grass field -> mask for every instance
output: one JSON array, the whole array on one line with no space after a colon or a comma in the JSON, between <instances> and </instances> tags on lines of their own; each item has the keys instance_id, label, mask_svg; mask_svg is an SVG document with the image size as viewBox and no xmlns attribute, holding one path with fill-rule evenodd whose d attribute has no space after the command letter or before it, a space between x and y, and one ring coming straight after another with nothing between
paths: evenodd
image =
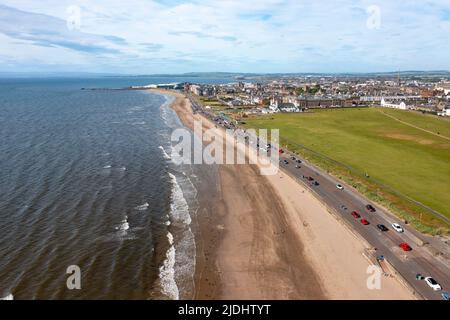
<instances>
[{"instance_id":1,"label":"grass field","mask_svg":"<svg viewBox=\"0 0 450 320\"><path fill-rule=\"evenodd\" d=\"M438 117L411 112L381 108L363 108L359 109L337 109L315 110L306 113L290 114L278 114L255 118L245 119L247 128L280 128L281 143L293 151L300 153L312 162L349 183L373 200L387 207L412 223L421 231L431 233L449 233L449 225L441 220L435 218L426 211L397 196L390 188L416 200L450 218L450 121ZM308 150L312 150L355 169L349 170ZM368 173L371 179L365 178L355 172ZM380 187L385 185L391 188Z\"/></svg>"}]
</instances>

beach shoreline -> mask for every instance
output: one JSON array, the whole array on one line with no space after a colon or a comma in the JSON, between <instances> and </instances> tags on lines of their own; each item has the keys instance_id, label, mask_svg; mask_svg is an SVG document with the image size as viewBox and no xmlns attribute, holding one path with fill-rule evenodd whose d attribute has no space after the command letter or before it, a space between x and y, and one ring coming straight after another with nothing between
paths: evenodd
<instances>
[{"instance_id":1,"label":"beach shoreline","mask_svg":"<svg viewBox=\"0 0 450 320\"><path fill-rule=\"evenodd\" d=\"M195 277L195 299L415 299L396 279L383 278L381 290L369 290L366 283L368 275L366 271L370 263L364 256L365 246L327 211L324 205L305 188L281 171L272 176L260 176L257 165L219 165L215 188L211 188L211 181L198 192L203 199L196 220L197 259ZM192 129L194 120L202 120L205 130L216 127L209 120L198 114L193 114L189 100L181 93L164 90L150 90L153 92L175 96L175 100L171 105L185 127ZM215 129L220 135L220 129Z\"/></svg>"}]
</instances>

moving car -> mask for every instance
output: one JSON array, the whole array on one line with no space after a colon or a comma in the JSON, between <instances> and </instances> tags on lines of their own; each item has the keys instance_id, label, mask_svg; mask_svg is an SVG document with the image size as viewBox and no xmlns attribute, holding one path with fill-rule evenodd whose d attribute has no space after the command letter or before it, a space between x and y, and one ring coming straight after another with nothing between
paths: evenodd
<instances>
[{"instance_id":1,"label":"moving car","mask_svg":"<svg viewBox=\"0 0 450 320\"><path fill-rule=\"evenodd\" d=\"M302 164L302 161L298 159L295 161L300 164L301 162Z\"/></svg>"},{"instance_id":2,"label":"moving car","mask_svg":"<svg viewBox=\"0 0 450 320\"><path fill-rule=\"evenodd\" d=\"M292 155L291 160L295 161L297 159L293 156Z\"/></svg>"},{"instance_id":3,"label":"moving car","mask_svg":"<svg viewBox=\"0 0 450 320\"><path fill-rule=\"evenodd\" d=\"M353 211L352 210L351 215L356 218L360 218L360 215L355 211Z\"/></svg>"},{"instance_id":4,"label":"moving car","mask_svg":"<svg viewBox=\"0 0 450 320\"><path fill-rule=\"evenodd\" d=\"M312 181L315 179L310 176L306 178L308 181Z\"/></svg>"},{"instance_id":5,"label":"moving car","mask_svg":"<svg viewBox=\"0 0 450 320\"><path fill-rule=\"evenodd\" d=\"M369 221L365 219L362 219L360 220L363 225L368 225L371 223Z\"/></svg>"},{"instance_id":6,"label":"moving car","mask_svg":"<svg viewBox=\"0 0 450 320\"><path fill-rule=\"evenodd\" d=\"M314 186L319 186L319 183L316 181L313 181L315 182L311 184Z\"/></svg>"},{"instance_id":7,"label":"moving car","mask_svg":"<svg viewBox=\"0 0 450 320\"><path fill-rule=\"evenodd\" d=\"M285 152L281 149L279 149L279 153L282 154Z\"/></svg>"},{"instance_id":8,"label":"moving car","mask_svg":"<svg viewBox=\"0 0 450 320\"><path fill-rule=\"evenodd\" d=\"M409 246L410 245L404 242L403 242L401 243L400 243L399 247L403 249L403 251L410 251L413 249Z\"/></svg>"},{"instance_id":9,"label":"moving car","mask_svg":"<svg viewBox=\"0 0 450 320\"><path fill-rule=\"evenodd\" d=\"M282 161L285 163L283 164L287 164L286 165L290 163L286 160Z\"/></svg>"},{"instance_id":10,"label":"moving car","mask_svg":"<svg viewBox=\"0 0 450 320\"><path fill-rule=\"evenodd\" d=\"M367 210L371 212L375 212L376 211L374 207L372 205L368 204L367 203L366 208Z\"/></svg>"},{"instance_id":11,"label":"moving car","mask_svg":"<svg viewBox=\"0 0 450 320\"><path fill-rule=\"evenodd\" d=\"M386 226L382 224L378 224L377 227L380 231L384 232L389 230Z\"/></svg>"},{"instance_id":12,"label":"moving car","mask_svg":"<svg viewBox=\"0 0 450 320\"><path fill-rule=\"evenodd\" d=\"M338 184L336 186L337 189L341 190L345 189L344 188L342 185Z\"/></svg>"},{"instance_id":13,"label":"moving car","mask_svg":"<svg viewBox=\"0 0 450 320\"><path fill-rule=\"evenodd\" d=\"M298 169L302 168L298 165L294 166Z\"/></svg>"},{"instance_id":14,"label":"moving car","mask_svg":"<svg viewBox=\"0 0 450 320\"><path fill-rule=\"evenodd\" d=\"M426 276L425 281L434 291L438 291L442 289L440 285L438 284L436 280L431 277L427 277Z\"/></svg>"},{"instance_id":15,"label":"moving car","mask_svg":"<svg viewBox=\"0 0 450 320\"><path fill-rule=\"evenodd\" d=\"M400 233L404 232L404 230L400 225L396 223L392 223L391 225L395 231L399 232Z\"/></svg>"}]
</instances>

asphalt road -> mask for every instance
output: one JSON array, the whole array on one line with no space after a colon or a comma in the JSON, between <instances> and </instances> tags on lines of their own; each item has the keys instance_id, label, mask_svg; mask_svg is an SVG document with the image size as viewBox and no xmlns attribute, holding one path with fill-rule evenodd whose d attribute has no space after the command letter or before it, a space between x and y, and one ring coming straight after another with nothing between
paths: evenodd
<instances>
[{"instance_id":1,"label":"asphalt road","mask_svg":"<svg viewBox=\"0 0 450 320\"><path fill-rule=\"evenodd\" d=\"M290 154L284 153L280 158L280 168L313 191L317 197L339 216L348 226L369 244L375 257L383 256L413 289L418 296L425 299L441 300L441 292L450 290L450 267L444 259L439 259L432 255L422 244L418 236L418 232L405 225L402 221L394 217L372 203L352 188L296 156L303 163L299 164L292 160ZM416 275L420 273L426 277L431 275L442 287L442 291L434 291L422 280L416 280ZM191 96L193 111L202 113L213 120L214 116L208 114ZM390 225L394 222L400 224L405 231L401 233L396 232ZM412 251L405 252L398 245L404 241L412 247ZM389 230L384 232L377 229L377 224L384 224ZM377 212L369 212L365 206L370 203L374 206ZM249 143L256 148L256 138L250 136ZM352 210L358 212L362 216L357 219L351 215ZM369 221L370 225L364 225L359 221L363 218ZM336 186L338 183L345 187L340 191ZM303 176L312 177L314 181L306 180ZM315 180L320 184L318 186L312 185ZM285 164L283 160L287 160L289 164ZM301 168L296 168L297 164Z\"/></svg>"},{"instance_id":2,"label":"asphalt road","mask_svg":"<svg viewBox=\"0 0 450 320\"><path fill-rule=\"evenodd\" d=\"M383 256L422 298L428 299L441 299L440 292L433 291L424 281L416 280L416 274L420 273L424 276L432 276L442 287L444 292L450 290L450 268L442 261L432 256L430 252L423 247L414 233L400 221L370 202L350 187L301 160L300 168L296 168L297 163L290 159L291 155L283 154L281 159L286 159L289 163L280 162L280 168L312 190L328 207L335 211L342 220L370 244L376 256ZM396 232L390 225L394 222L398 223L405 229L403 233ZM409 243L413 250L408 252L403 251L398 245L403 242ZM383 232L376 228L377 224L385 225L390 230ZM377 212L369 212L365 206L370 203L374 206ZM314 178L320 185L316 186L302 176ZM357 219L351 215L352 210L358 212L361 217ZM369 221L370 225L364 225L359 221L363 218ZM337 183L343 185L345 190L340 190L336 187Z\"/></svg>"}]
</instances>

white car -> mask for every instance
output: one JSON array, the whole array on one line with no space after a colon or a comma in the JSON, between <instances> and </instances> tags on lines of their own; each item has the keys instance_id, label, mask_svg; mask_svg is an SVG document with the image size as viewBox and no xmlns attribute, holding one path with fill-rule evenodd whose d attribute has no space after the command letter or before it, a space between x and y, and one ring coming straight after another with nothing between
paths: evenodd
<instances>
[{"instance_id":1,"label":"white car","mask_svg":"<svg viewBox=\"0 0 450 320\"><path fill-rule=\"evenodd\" d=\"M440 285L436 282L436 280L431 277L427 277L424 279L427 284L435 291L440 291L442 289Z\"/></svg>"},{"instance_id":2,"label":"white car","mask_svg":"<svg viewBox=\"0 0 450 320\"><path fill-rule=\"evenodd\" d=\"M400 233L404 232L404 230L400 225L396 223L392 223L391 225L395 231L399 232Z\"/></svg>"},{"instance_id":3,"label":"white car","mask_svg":"<svg viewBox=\"0 0 450 320\"><path fill-rule=\"evenodd\" d=\"M337 189L341 190L345 189L344 188L342 185L338 184L336 186Z\"/></svg>"}]
</instances>

